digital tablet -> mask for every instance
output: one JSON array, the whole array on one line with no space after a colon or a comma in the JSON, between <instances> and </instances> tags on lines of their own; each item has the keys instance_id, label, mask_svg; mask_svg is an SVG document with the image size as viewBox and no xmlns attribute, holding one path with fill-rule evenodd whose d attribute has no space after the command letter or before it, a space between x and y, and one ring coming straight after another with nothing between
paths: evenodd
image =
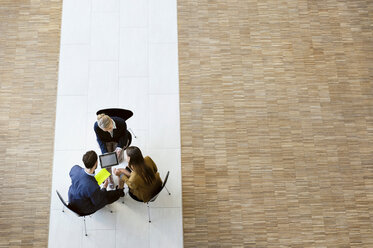
<instances>
[{"instance_id":1,"label":"digital tablet","mask_svg":"<svg viewBox=\"0 0 373 248\"><path fill-rule=\"evenodd\" d=\"M118 162L118 161L117 157L116 152L109 152L111 153L107 153L100 155L99 156L101 167L102 168L106 168L120 164Z\"/></svg>"}]
</instances>

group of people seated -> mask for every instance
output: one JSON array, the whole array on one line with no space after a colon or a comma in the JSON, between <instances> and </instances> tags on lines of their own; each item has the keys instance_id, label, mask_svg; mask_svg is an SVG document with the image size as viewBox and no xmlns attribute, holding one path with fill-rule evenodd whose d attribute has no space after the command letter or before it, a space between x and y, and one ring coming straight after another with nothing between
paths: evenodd
<instances>
[{"instance_id":1,"label":"group of people seated","mask_svg":"<svg viewBox=\"0 0 373 248\"><path fill-rule=\"evenodd\" d=\"M111 175L104 182L101 189L94 176L98 165L98 157L95 151L89 151L84 154L82 159L85 169L78 165L74 165L69 174L71 178L72 184L69 189L68 196L70 206L75 212L86 215L91 214L124 196L124 184L128 184L129 194L134 200L142 202L147 202L161 190L162 186L162 181L157 170L157 166L149 156L143 157L141 150L137 147L133 146L129 146L131 142L131 136L127 129L127 126L124 119L118 117L99 114L95 123L94 129L102 154L115 151L119 162L124 161L124 156L129 165L125 168L120 168L112 170L108 167L107 169ZM118 177L118 184L115 188L115 185L112 173Z\"/></svg>"}]
</instances>

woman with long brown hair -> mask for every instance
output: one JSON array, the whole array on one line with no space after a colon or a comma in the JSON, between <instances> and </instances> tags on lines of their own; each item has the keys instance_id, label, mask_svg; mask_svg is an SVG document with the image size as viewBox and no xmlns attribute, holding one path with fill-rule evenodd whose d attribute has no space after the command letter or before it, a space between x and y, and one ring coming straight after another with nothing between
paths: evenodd
<instances>
[{"instance_id":1,"label":"woman with long brown hair","mask_svg":"<svg viewBox=\"0 0 373 248\"><path fill-rule=\"evenodd\" d=\"M126 149L126 157L130 171L126 169L114 169L114 174L118 176L128 185L129 189L129 195L135 200L143 202L147 202L155 195L159 192L162 186L162 181L157 170L157 167L153 160L148 156L144 158L139 147L131 146Z\"/></svg>"}]
</instances>

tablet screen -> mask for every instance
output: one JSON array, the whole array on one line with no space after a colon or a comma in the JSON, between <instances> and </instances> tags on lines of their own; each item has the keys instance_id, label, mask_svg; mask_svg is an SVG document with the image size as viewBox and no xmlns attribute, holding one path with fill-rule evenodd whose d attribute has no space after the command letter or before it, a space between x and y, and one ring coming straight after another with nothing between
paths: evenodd
<instances>
[{"instance_id":1,"label":"tablet screen","mask_svg":"<svg viewBox=\"0 0 373 248\"><path fill-rule=\"evenodd\" d=\"M99 156L100 158L101 169L102 168L104 168L113 166L118 165L118 162L117 157L115 152L110 152L112 153L107 153Z\"/></svg>"}]
</instances>

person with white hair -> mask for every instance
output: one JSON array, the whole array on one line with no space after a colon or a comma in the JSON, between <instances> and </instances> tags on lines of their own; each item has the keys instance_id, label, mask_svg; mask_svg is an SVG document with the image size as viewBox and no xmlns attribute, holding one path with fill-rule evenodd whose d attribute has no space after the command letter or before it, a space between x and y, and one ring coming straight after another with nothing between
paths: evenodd
<instances>
[{"instance_id":1,"label":"person with white hair","mask_svg":"<svg viewBox=\"0 0 373 248\"><path fill-rule=\"evenodd\" d=\"M122 118L118 117L111 117L105 114L100 114L97 116L97 120L94 125L94 130L96 134L98 144L99 144L102 154L115 151L120 162L123 160L123 152L130 144L130 135L127 130L127 126L125 122ZM114 188L114 183L113 178L111 175L109 178L109 188L112 189ZM111 174L111 168L106 168L110 172Z\"/></svg>"}]
</instances>

